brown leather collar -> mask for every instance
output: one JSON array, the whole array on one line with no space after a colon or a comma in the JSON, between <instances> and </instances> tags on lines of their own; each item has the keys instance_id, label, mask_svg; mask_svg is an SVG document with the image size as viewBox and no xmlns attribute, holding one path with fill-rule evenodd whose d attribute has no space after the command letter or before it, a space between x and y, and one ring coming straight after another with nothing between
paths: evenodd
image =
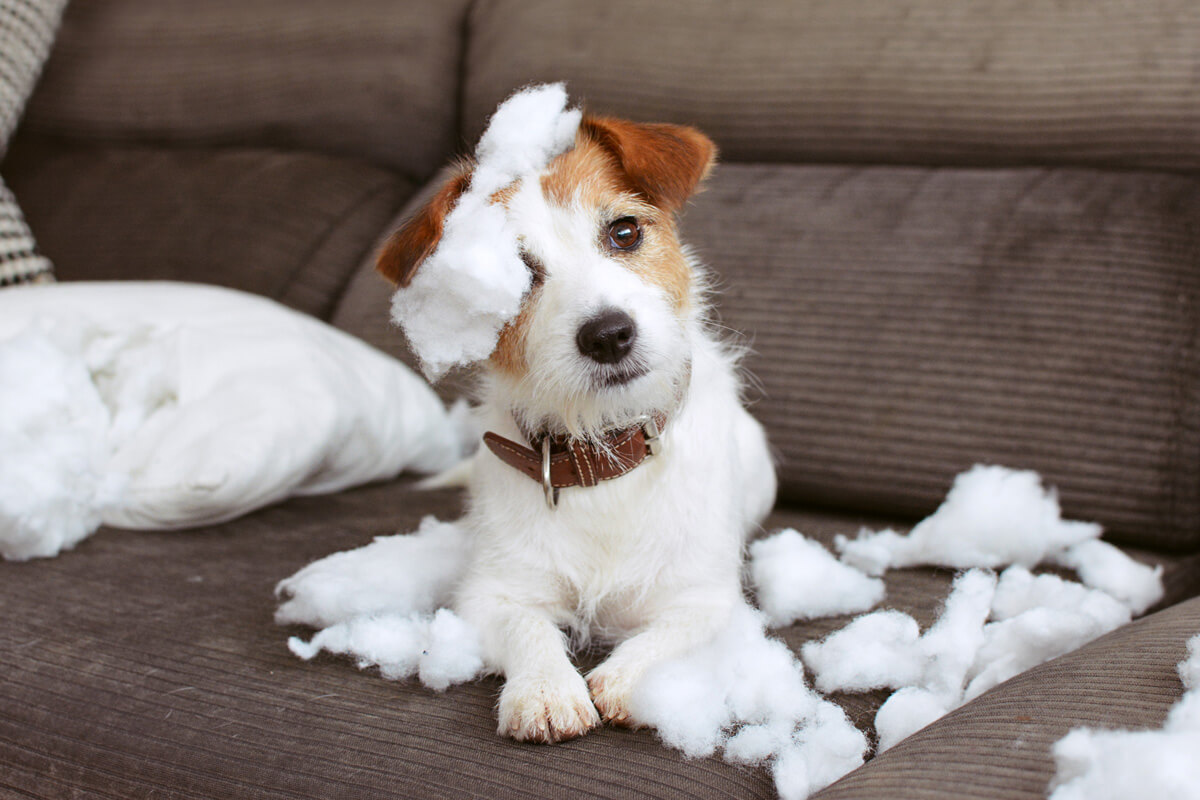
<instances>
[{"instance_id":1,"label":"brown leather collar","mask_svg":"<svg viewBox=\"0 0 1200 800\"><path fill-rule=\"evenodd\" d=\"M665 415L658 413L641 421L635 425L606 434L600 443L582 442L563 436L530 437L531 448L489 431L484 434L483 441L499 459L543 485L548 505L555 508L558 489L577 486L588 487L626 474L641 464L647 456L656 454L661 446L659 437L666 420Z\"/></svg>"}]
</instances>

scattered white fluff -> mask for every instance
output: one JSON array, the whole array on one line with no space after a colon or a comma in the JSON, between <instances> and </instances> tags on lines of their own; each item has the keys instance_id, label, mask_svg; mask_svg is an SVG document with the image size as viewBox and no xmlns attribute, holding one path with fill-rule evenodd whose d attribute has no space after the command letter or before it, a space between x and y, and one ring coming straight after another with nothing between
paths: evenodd
<instances>
[{"instance_id":1,"label":"scattered white fluff","mask_svg":"<svg viewBox=\"0 0 1200 800\"><path fill-rule=\"evenodd\" d=\"M916 621L899 611L879 611L862 616L819 642L807 642L802 649L805 661L813 671L815 685L823 691L863 691L881 688L898 689L881 707L875 719L881 752L965 702L1025 670L1070 651L1130 621L1131 609L1111 595L1053 575L1035 576L1022 566L1012 566L997 579L988 571L973 569L958 576L940 617L924 635L918 636Z\"/></svg>"},{"instance_id":2,"label":"scattered white fluff","mask_svg":"<svg viewBox=\"0 0 1200 800\"><path fill-rule=\"evenodd\" d=\"M996 585L995 575L977 568L962 574L956 579L941 616L917 643L917 650L923 662L922 674L916 684L890 697L879 710L875 719L880 751L885 750L938 717L961 704L964 684L984 639L984 624L988 616Z\"/></svg>"},{"instance_id":3,"label":"scattered white fluff","mask_svg":"<svg viewBox=\"0 0 1200 800\"><path fill-rule=\"evenodd\" d=\"M630 707L634 720L652 726L664 742L692 757L711 755L721 748L727 761L742 764L759 764L769 761L782 798L804 798L862 764L867 745L865 736L851 724L839 707L823 699L806 685L803 667L783 642L767 637L763 615L746 607L736 612L727 628L710 643L681 658L658 665L647 674L635 690Z\"/></svg>"},{"instance_id":4,"label":"scattered white fluff","mask_svg":"<svg viewBox=\"0 0 1200 800\"><path fill-rule=\"evenodd\" d=\"M793 529L785 529L771 536L754 542L749 549L749 571L760 609L766 613L770 625L774 627L787 625L797 621L868 610L882 600L886 589L882 580L869 577L859 570L840 562L819 543L806 538Z\"/></svg>"},{"instance_id":5,"label":"scattered white fluff","mask_svg":"<svg viewBox=\"0 0 1200 800\"><path fill-rule=\"evenodd\" d=\"M331 492L365 482L393 477L403 469L430 472L448 467L463 455L460 428L429 387L406 367L347 334L262 297L210 286L146 282L77 283L12 288L0 294L0 467L7 477L0 498L0 550L7 559L49 556L89 535L100 523L129 528L176 528L224 521L291 495Z\"/></svg>"},{"instance_id":6,"label":"scattered white fluff","mask_svg":"<svg viewBox=\"0 0 1200 800\"><path fill-rule=\"evenodd\" d=\"M1086 541L1046 552L1049 557L1083 564L1103 591L1050 575L1036 576L1018 563L997 576L988 569L970 569L957 576L940 617L923 635L913 617L892 609L865 614L820 642L807 642L801 650L821 692L896 689L875 717L882 751L977 695L1025 669L1073 649L1131 619L1131 607L1152 602L1161 594L1160 571L1115 559L1108 546L1092 547L1093 525L1062 522L1052 495L1041 490L1035 474L1019 472L1016 490L995 473L971 471L1008 489L1008 500L1036 507L1037 524L1087 534ZM693 757L718 754L733 764L768 765L783 798L804 798L862 764L867 741L841 710L806 685L804 669L784 643L767 637L765 624L836 613L877 604L882 594L881 583L835 561L824 548L789 529L752 545L749 573L765 611L742 608L714 641L651 670L636 687L630 710L635 720L654 728L665 743ZM289 597L276 619L324 628L308 643L293 638L288 646L307 659L322 649L352 656L362 666L378 665L386 677L417 676L438 689L478 673L477 638L466 634L436 638L429 613L444 600L464 562L467 537L454 525L426 518L415 535L382 538L367 547L320 561L280 584L280 591ZM1033 554L1015 513L993 542L994 553L980 555L988 541L965 508L950 506L957 524L975 527L970 550L988 565L999 564L1015 553ZM939 553L954 534L926 526ZM956 502L984 489L967 481ZM1200 681L1199 654L1186 679ZM993 514L996 504L983 502L980 511ZM892 545L885 545L884 565L892 559Z\"/></svg>"},{"instance_id":7,"label":"scattered white fluff","mask_svg":"<svg viewBox=\"0 0 1200 800\"><path fill-rule=\"evenodd\" d=\"M889 568L919 565L935 565L953 568L999 567L1014 563L1032 568L1050 555L1100 535L1102 528L1094 523L1063 520L1055 491L1043 489L1037 472L1012 470L998 466L978 465L957 477L947 497L934 514L920 522L907 537L889 530L876 533L864 531L854 540L841 536L835 542L845 561L875 576Z\"/></svg>"},{"instance_id":8,"label":"scattered white fluff","mask_svg":"<svg viewBox=\"0 0 1200 800\"><path fill-rule=\"evenodd\" d=\"M992 621L984 629L984 641L977 654L964 695L964 701L970 700L1002 682L1034 666L1073 650L1130 621L1130 608L1108 594L1050 574L1035 576L1021 566L1012 566L1001 575L992 609Z\"/></svg>"},{"instance_id":9,"label":"scattered white fluff","mask_svg":"<svg viewBox=\"0 0 1200 800\"><path fill-rule=\"evenodd\" d=\"M108 469L108 430L112 419L83 363L64 354L44 333L32 329L0 343L0 556L15 560L51 556L74 545L99 527L103 515L122 501L126 480Z\"/></svg>"},{"instance_id":10,"label":"scattered white fluff","mask_svg":"<svg viewBox=\"0 0 1200 800\"><path fill-rule=\"evenodd\" d=\"M469 543L469 536L458 524L439 522L434 516L425 516L414 534L377 537L371 544L353 550L337 553L310 564L277 585L276 595L288 598L275 614L277 624L301 624L320 629L350 621L357 617L383 613L428 614L447 602L450 592L465 566Z\"/></svg>"},{"instance_id":11,"label":"scattered white fluff","mask_svg":"<svg viewBox=\"0 0 1200 800\"><path fill-rule=\"evenodd\" d=\"M321 630L307 643L297 637L289 638L288 645L294 654L308 661L322 651L353 656L360 669L378 666L383 677L394 680L416 677L429 688L441 691L451 685L474 679L484 669L478 635L474 629L447 609L440 609L432 615L379 614L356 617Z\"/></svg>"},{"instance_id":12,"label":"scattered white fluff","mask_svg":"<svg viewBox=\"0 0 1200 800\"><path fill-rule=\"evenodd\" d=\"M1200 634L1188 642L1189 657L1178 665L1178 672L1187 691L1171 710L1161 730L1132 731L1077 728L1058 741L1053 748L1057 773L1051 784L1050 800L1124 800L1147 797L1192 800L1200 797Z\"/></svg>"},{"instance_id":13,"label":"scattered white fluff","mask_svg":"<svg viewBox=\"0 0 1200 800\"><path fill-rule=\"evenodd\" d=\"M1105 592L1128 605L1134 614L1141 614L1163 597L1162 575L1162 566L1153 567L1138 562L1113 545L1099 540L1088 540L1069 548L1053 557L1053 562L1074 570L1085 585Z\"/></svg>"},{"instance_id":14,"label":"scattered white fluff","mask_svg":"<svg viewBox=\"0 0 1200 800\"><path fill-rule=\"evenodd\" d=\"M519 313L521 301L531 284L531 276L522 259L517 234L512 230L503 207L489 202L493 193L516 180L538 174L557 155L571 148L581 119L579 109L568 109L564 84L529 86L499 105L475 151L476 162L469 186L445 218L442 236L433 253L419 266L410 285L394 293L391 317L402 329L430 379L437 379L454 365L465 365L485 359L494 351L501 329Z\"/></svg>"},{"instance_id":15,"label":"scattered white fluff","mask_svg":"<svg viewBox=\"0 0 1200 800\"><path fill-rule=\"evenodd\" d=\"M915 684L923 675L925 664L918 647L920 632L917 622L910 615L894 610L884 610L861 616L823 640L806 642L801 648L804 661L814 674L814 685L823 692L844 691L855 692L886 688L896 689Z\"/></svg>"}]
</instances>

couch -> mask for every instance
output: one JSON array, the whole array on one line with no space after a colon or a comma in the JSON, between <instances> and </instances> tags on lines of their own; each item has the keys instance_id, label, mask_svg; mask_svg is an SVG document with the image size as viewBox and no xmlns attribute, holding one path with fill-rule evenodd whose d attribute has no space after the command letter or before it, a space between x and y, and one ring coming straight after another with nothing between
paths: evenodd
<instances>
[{"instance_id":1,"label":"couch","mask_svg":"<svg viewBox=\"0 0 1200 800\"><path fill-rule=\"evenodd\" d=\"M816 795L820 798L1041 798L1054 771L1050 745L1074 726L1157 727L1181 690L1174 669L1200 619L1200 7L1163 0L1016 1L878 0L736 2L523 0L342 0L81 0L70 6L55 50L2 169L60 279L166 279L214 283L260 293L327 321L411 362L387 315L389 288L373 271L372 249L413 208L445 162L474 142L496 102L527 81L566 80L573 96L604 113L698 125L720 144L723 164L683 216L684 233L719 278L719 322L743 335L753 408L779 453L780 503L765 528L793 526L824 542L865 525L904 528L936 507L955 474L980 461L1036 469L1059 490L1066 516L1102 522L1110 540L1164 569L1165 599L1141 620L1006 682L914 735ZM392 482L285 502L226 524L184 532L140 533L107 529L55 560L0 564L0 796L38 798L773 797L767 772L681 757L645 732L608 727L556 747L517 744L494 735L495 679L433 693L413 683L388 682L337 659L296 660L273 620L273 585L313 559L415 526L425 513L453 519L463 500L455 490L421 491L407 475ZM950 572L923 567L889 572L887 604L930 624L949 588ZM836 698L867 732L884 695L871 693ZM835 617L781 630L791 647L846 623ZM469 375L439 385L446 398L469 392Z\"/></svg>"}]
</instances>

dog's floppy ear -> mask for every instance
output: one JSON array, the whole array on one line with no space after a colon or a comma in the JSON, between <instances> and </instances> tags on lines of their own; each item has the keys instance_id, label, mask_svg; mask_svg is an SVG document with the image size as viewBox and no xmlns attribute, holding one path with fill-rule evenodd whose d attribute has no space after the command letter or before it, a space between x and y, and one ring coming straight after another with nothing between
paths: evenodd
<instances>
[{"instance_id":1,"label":"dog's floppy ear","mask_svg":"<svg viewBox=\"0 0 1200 800\"><path fill-rule=\"evenodd\" d=\"M433 252L440 240L443 232L444 220L459 198L468 188L471 175L470 166L464 163L456 166L451 176L431 200L388 237L377 255L376 270L400 289L410 284L420 264Z\"/></svg>"},{"instance_id":2,"label":"dog's floppy ear","mask_svg":"<svg viewBox=\"0 0 1200 800\"><path fill-rule=\"evenodd\" d=\"M581 131L612 153L637 190L651 203L672 212L678 211L712 169L717 155L716 145L705 135L694 128L680 125L637 123L615 118L586 114L581 123Z\"/></svg>"}]
</instances>

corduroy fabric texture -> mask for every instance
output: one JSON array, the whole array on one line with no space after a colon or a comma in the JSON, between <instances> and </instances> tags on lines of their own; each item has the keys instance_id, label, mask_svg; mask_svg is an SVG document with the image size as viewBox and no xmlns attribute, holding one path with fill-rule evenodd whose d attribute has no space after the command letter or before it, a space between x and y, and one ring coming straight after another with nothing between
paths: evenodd
<instances>
[{"instance_id":1,"label":"corduroy fabric texture","mask_svg":"<svg viewBox=\"0 0 1200 800\"><path fill-rule=\"evenodd\" d=\"M49 52L67 0L0 0L0 163L4 160L9 141ZM0 286L53 279L53 267L50 261L40 254L14 195L0 177Z\"/></svg>"},{"instance_id":2,"label":"corduroy fabric texture","mask_svg":"<svg viewBox=\"0 0 1200 800\"><path fill-rule=\"evenodd\" d=\"M464 103L464 133L477 137L497 101L530 80L566 80L573 95L606 112L649 121L673 121L698 125L717 140L728 160L860 162L933 165L1078 164L1185 169L1200 168L1200 6L1168 0L1105 0L1081 2L1001 0L967 3L956 0L803 0L765 3L614 0L602 3L563 3L556 0L481 0L472 10Z\"/></svg>"},{"instance_id":3,"label":"corduroy fabric texture","mask_svg":"<svg viewBox=\"0 0 1200 800\"><path fill-rule=\"evenodd\" d=\"M732 767L714 759L688 760L660 745L651 734L606 727L579 740L555 747L516 744L495 735L494 705L501 682L489 678L436 694L413 682L389 682L330 656L303 663L286 651L286 636L309 632L273 625L273 585L313 559L369 542L374 535L414 529L425 513L452 520L462 509L457 492L418 492L405 479L322 497L296 499L210 529L152 534L104 529L70 553L52 560L2 565L0 643L5 665L0 691L0 793L47 799L82 796L204 798L227 797L484 798L488 800L553 796L609 798L771 798L775 792L766 772ZM933 620L953 576L941 570L901 570L888 575L890 604L914 614L923 625ZM792 525L822 540L888 521L791 511L773 518L767 526ZM1141 650L1135 637L1125 640L1126 658L1112 655L1086 663L1119 695L1116 677ZM856 722L869 729L882 694L839 697ZM844 624L844 617L790 628L781 633L792 646ZM1158 704L1142 713L1114 718L1115 725L1153 722ZM995 758L963 738L960 760ZM1162 683L1156 702L1167 705L1175 687ZM1175 576L1186 562L1157 556ZM1009 742L991 738L987 750L1000 752ZM580 662L593 665L600 655L588 653Z\"/></svg>"},{"instance_id":4,"label":"corduroy fabric texture","mask_svg":"<svg viewBox=\"0 0 1200 800\"><path fill-rule=\"evenodd\" d=\"M923 729L833 785L812 796L812 800L1030 800L1044 797L1055 771L1050 747L1073 727L1136 729L1161 726L1170 708L1184 692L1175 666L1186 657L1186 642L1200 631L1200 601L1198 597L1123 627L1072 653L1023 673Z\"/></svg>"},{"instance_id":5,"label":"corduroy fabric texture","mask_svg":"<svg viewBox=\"0 0 1200 800\"><path fill-rule=\"evenodd\" d=\"M781 457L781 498L788 502L917 518L936 508L956 474L981 461L1037 470L1059 490L1067 515L1101 522L1117 541L1148 547L1200 549L1200 363L1197 352L1200 239L1194 221L1200 212L1200 187L1194 179L1149 173L1027 169L981 170L723 164L683 217L684 237L717 275L720 322L743 335L751 350L744 364L756 381L752 409ZM388 318L389 288L368 262L352 280L333 322L410 363L414 362ZM464 390L461 378L440 387L446 397ZM399 216L405 217L423 202L419 193Z\"/></svg>"},{"instance_id":6,"label":"corduroy fabric texture","mask_svg":"<svg viewBox=\"0 0 1200 800\"><path fill-rule=\"evenodd\" d=\"M323 0L161 0L111 0L73 3L66 14L55 51L30 105L25 126L40 132L95 141L136 143L292 147L368 159L422 180L439 167L455 146L456 104L465 0L432 3L388 0L350 0L332 6Z\"/></svg>"},{"instance_id":7,"label":"corduroy fabric texture","mask_svg":"<svg viewBox=\"0 0 1200 800\"><path fill-rule=\"evenodd\" d=\"M1073 518L1100 521L1118 542L1183 550L1200 548L1200 366L1196 351L1200 250L1200 187L1194 179L1146 173L1109 173L1080 170L961 170L725 165L684 218L685 237L715 269L723 289L718 301L722 323L745 333L753 352L744 362L763 388L754 409L781 455L781 495L785 500L915 517L929 513L944 496L956 474L980 462L1035 469L1060 490L1065 512Z\"/></svg>"},{"instance_id":8,"label":"corduroy fabric texture","mask_svg":"<svg viewBox=\"0 0 1200 800\"><path fill-rule=\"evenodd\" d=\"M219 284L268 296L307 313L326 319L374 239L413 190L412 184L394 173L362 162L311 154L258 149L92 148L39 142L23 135L15 144L7 166L13 187L21 193L29 220L38 229L43 248L56 262L60 278L73 280L156 279Z\"/></svg>"}]
</instances>

